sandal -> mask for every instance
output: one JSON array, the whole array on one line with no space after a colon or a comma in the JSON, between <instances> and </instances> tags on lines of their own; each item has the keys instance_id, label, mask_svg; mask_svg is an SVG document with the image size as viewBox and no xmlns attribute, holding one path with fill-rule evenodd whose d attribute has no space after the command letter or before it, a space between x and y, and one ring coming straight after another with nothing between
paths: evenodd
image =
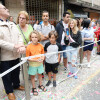
<instances>
[{"instance_id":1,"label":"sandal","mask_svg":"<svg viewBox=\"0 0 100 100\"><path fill-rule=\"evenodd\" d=\"M45 87L42 85L40 86L39 84L38 88L42 90L44 92L46 92L47 91Z\"/></svg>"},{"instance_id":2,"label":"sandal","mask_svg":"<svg viewBox=\"0 0 100 100\"><path fill-rule=\"evenodd\" d=\"M33 95L37 96L38 94L37 90L35 89L37 88L32 88L33 94Z\"/></svg>"}]
</instances>

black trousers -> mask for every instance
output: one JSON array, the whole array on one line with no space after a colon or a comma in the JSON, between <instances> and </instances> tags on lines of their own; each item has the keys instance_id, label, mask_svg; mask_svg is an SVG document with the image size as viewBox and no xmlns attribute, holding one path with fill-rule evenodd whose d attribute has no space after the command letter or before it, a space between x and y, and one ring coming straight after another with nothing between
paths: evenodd
<instances>
[{"instance_id":1,"label":"black trousers","mask_svg":"<svg viewBox=\"0 0 100 100\"><path fill-rule=\"evenodd\" d=\"M4 76L2 78L5 90L7 94L12 93L13 93L13 89L15 89L19 87L20 85L19 75L20 73L20 67L17 68ZM15 65L19 63L19 59L15 59L17 60L5 61L1 61L1 69L0 67L1 73L7 70Z\"/></svg>"}]
</instances>

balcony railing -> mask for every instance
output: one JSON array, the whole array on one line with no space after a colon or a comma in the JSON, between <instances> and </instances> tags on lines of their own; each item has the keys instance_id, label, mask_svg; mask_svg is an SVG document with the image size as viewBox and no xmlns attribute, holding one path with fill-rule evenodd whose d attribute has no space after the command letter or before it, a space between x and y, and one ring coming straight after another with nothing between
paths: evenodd
<instances>
[{"instance_id":1,"label":"balcony railing","mask_svg":"<svg viewBox=\"0 0 100 100\"><path fill-rule=\"evenodd\" d=\"M100 0L68 0L69 3L70 1L70 3L79 5L84 6L89 8L93 8L99 10L100 10Z\"/></svg>"}]
</instances>

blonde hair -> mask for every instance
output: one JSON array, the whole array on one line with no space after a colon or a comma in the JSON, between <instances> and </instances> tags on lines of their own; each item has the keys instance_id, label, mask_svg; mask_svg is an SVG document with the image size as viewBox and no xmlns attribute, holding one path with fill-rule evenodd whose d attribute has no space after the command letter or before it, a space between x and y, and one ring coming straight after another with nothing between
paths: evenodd
<instances>
[{"instance_id":1,"label":"blonde hair","mask_svg":"<svg viewBox=\"0 0 100 100\"><path fill-rule=\"evenodd\" d=\"M35 30L34 30L30 33L29 38L29 40L32 41L31 36L32 34L36 34L38 39L38 42L42 41L41 40L41 36L39 32Z\"/></svg>"},{"instance_id":2,"label":"blonde hair","mask_svg":"<svg viewBox=\"0 0 100 100\"><path fill-rule=\"evenodd\" d=\"M74 28L73 26L72 32L75 34L77 34L78 30L79 30L77 26L77 23L75 19L70 19L70 22L69 20L68 26L71 32L71 30L70 25L72 21L74 24Z\"/></svg>"},{"instance_id":3,"label":"blonde hair","mask_svg":"<svg viewBox=\"0 0 100 100\"><path fill-rule=\"evenodd\" d=\"M20 11L17 18L17 24L19 24L19 16L22 14L24 14L26 18L26 20L27 22L25 23L28 23L29 17L28 13L25 11Z\"/></svg>"}]
</instances>

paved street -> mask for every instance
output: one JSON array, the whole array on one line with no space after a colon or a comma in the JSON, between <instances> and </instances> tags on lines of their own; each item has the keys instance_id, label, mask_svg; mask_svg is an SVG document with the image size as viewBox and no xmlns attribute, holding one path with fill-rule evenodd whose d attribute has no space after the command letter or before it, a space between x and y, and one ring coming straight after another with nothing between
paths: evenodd
<instances>
[{"instance_id":1,"label":"paved street","mask_svg":"<svg viewBox=\"0 0 100 100\"><path fill-rule=\"evenodd\" d=\"M87 68L87 66L85 65L81 67L83 68L78 68L79 71L77 75L78 75L78 79L74 79L73 77L69 78L67 78L68 70L67 73L65 72L62 63L59 67L59 73L57 75L57 87L55 88L52 87L52 85L48 87L45 88L47 88L47 92L42 92L39 90L38 89L39 94L38 96L34 96L32 95L34 94L30 93L31 97L31 100L100 100L99 97L100 99L100 67L99 69L100 65L100 59L99 61L100 57L98 56L97 55L94 59L92 56L91 68ZM1 79L0 80L0 100L8 100L3 87ZM14 92L17 98L17 100L26 100L24 99L25 95L25 92L19 91L18 90L14 91ZM43 84L45 85L47 83L48 79L46 75L45 74L45 78L43 80ZM22 74L21 76L21 84L24 85L23 79L22 78ZM31 87L32 89L31 83L29 80L30 86L30 91L31 93ZM36 82L36 83L38 87L38 82Z\"/></svg>"},{"instance_id":2,"label":"paved street","mask_svg":"<svg viewBox=\"0 0 100 100\"><path fill-rule=\"evenodd\" d=\"M81 86L83 87L79 89L81 89L76 95L77 98L79 98L79 100L100 100L100 71L97 75L92 78L92 77L91 75L91 80L88 81L90 82L86 82L88 83L83 86Z\"/></svg>"}]
</instances>

